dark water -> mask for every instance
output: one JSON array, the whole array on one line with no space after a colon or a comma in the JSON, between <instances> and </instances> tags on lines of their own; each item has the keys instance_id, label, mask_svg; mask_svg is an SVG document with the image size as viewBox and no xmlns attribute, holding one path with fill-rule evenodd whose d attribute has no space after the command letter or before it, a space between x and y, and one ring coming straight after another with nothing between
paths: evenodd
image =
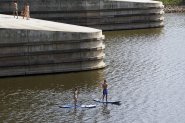
<instances>
[{"instance_id":1,"label":"dark water","mask_svg":"<svg viewBox=\"0 0 185 123\"><path fill-rule=\"evenodd\" d=\"M76 73L51 75L8 78L4 78L0 79L0 122L5 123L40 123L42 122L53 123L113 123L184 123L185 122L185 14L165 14L165 27L160 29L133 30L127 31L121 31L105 32L106 40L105 42L106 46L105 52L107 57L105 61L108 66L106 69ZM109 99L114 100L121 100L122 105L118 106L114 105L106 105L98 104L96 109L61 109L57 106L69 103L73 103L72 98L73 98L72 91L74 87L79 87L80 91L79 99L79 103L86 104L94 104L93 99L101 97L101 88L99 83L103 80L104 77L108 80L109 88Z\"/></svg>"}]
</instances>

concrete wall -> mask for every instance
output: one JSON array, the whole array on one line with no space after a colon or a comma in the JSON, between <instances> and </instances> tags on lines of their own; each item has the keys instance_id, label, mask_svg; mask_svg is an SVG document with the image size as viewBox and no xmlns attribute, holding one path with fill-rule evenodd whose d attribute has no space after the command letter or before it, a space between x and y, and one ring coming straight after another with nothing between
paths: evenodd
<instances>
[{"instance_id":1,"label":"concrete wall","mask_svg":"<svg viewBox=\"0 0 185 123\"><path fill-rule=\"evenodd\" d=\"M14 19L13 17L7 16L2 17L0 16L0 76L12 76L21 75L40 74L49 73L64 72L77 71L90 70L97 69L105 67L105 64L103 60L105 55L104 52L103 36L101 30L97 30L89 29L81 27L74 26L74 27L70 25L70 30L66 31L63 25L62 24L60 28L64 31L56 30L52 31L45 29L41 30L40 28L37 28L37 22L39 27L42 22L42 24L46 23L46 27L54 23L49 24L49 22L35 20L31 19L32 20ZM31 24L33 29L28 28L25 24L24 27L19 26L20 22L29 25ZM82 32L73 32L76 28L81 28ZM18 27L13 28L12 26L6 27L10 23L16 23L13 25ZM11 20L13 22L7 22ZM32 22L35 23L33 26ZM27 29L24 28L27 27Z\"/></svg>"},{"instance_id":2,"label":"concrete wall","mask_svg":"<svg viewBox=\"0 0 185 123\"><path fill-rule=\"evenodd\" d=\"M164 14L163 10L164 6L161 2L151 1L146 2L140 1L142 2L132 1L132 2L124 0L29 0L30 2L31 16L37 18L55 21L67 23L71 24L80 25L98 28L104 30L110 30L129 29L146 28L159 27L163 26L163 14ZM12 3L11 5L12 0L0 0L0 13L11 14L12 12ZM22 10L25 0L19 0L19 9Z\"/></svg>"}]
</instances>

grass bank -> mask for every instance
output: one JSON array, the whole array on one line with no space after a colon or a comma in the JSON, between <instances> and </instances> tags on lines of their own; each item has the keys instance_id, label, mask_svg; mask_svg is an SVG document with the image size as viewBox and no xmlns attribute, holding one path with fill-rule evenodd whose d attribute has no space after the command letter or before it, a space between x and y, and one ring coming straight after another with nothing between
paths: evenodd
<instances>
[{"instance_id":1,"label":"grass bank","mask_svg":"<svg viewBox=\"0 0 185 123\"><path fill-rule=\"evenodd\" d=\"M163 2L163 3L165 6L164 10L166 14L167 13L174 13L185 12L185 0L157 0L162 2Z\"/></svg>"},{"instance_id":2,"label":"grass bank","mask_svg":"<svg viewBox=\"0 0 185 123\"><path fill-rule=\"evenodd\" d=\"M163 2L164 5L182 5L183 4L185 0L157 0Z\"/></svg>"}]
</instances>

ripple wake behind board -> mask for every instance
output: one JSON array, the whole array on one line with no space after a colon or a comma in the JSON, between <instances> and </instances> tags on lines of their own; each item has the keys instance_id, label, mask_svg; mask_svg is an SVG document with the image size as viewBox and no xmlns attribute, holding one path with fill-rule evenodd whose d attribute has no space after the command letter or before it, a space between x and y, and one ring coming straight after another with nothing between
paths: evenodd
<instances>
[{"instance_id":1,"label":"ripple wake behind board","mask_svg":"<svg viewBox=\"0 0 185 123\"><path fill-rule=\"evenodd\" d=\"M103 101L98 99L94 99L95 102L101 103L110 104L121 105L121 101Z\"/></svg>"}]
</instances>

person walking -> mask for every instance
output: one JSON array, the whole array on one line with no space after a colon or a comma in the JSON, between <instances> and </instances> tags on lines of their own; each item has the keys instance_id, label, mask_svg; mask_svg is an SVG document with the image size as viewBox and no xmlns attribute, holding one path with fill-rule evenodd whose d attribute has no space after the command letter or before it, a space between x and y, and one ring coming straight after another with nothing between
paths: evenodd
<instances>
[{"instance_id":1,"label":"person walking","mask_svg":"<svg viewBox=\"0 0 185 123\"><path fill-rule=\"evenodd\" d=\"M18 20L18 4L17 0L14 0L13 5L13 15L15 19L15 17L16 15Z\"/></svg>"}]
</instances>

